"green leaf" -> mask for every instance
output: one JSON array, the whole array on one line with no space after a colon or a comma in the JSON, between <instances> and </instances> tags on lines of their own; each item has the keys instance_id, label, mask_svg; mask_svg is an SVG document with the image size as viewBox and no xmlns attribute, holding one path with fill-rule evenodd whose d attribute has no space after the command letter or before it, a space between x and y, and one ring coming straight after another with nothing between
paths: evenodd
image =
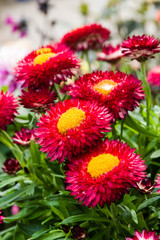
<instances>
[{"instance_id":1,"label":"green leaf","mask_svg":"<svg viewBox=\"0 0 160 240\"><path fill-rule=\"evenodd\" d=\"M157 150L150 155L150 158L156 158L160 157L160 149L158 150Z\"/></svg>"},{"instance_id":2,"label":"green leaf","mask_svg":"<svg viewBox=\"0 0 160 240\"><path fill-rule=\"evenodd\" d=\"M11 177L11 178L4 181L0 183L0 188L1 188L9 184L16 183L14 182L21 180L19 181L23 180L23 181L28 179L26 178L22 175L21 176Z\"/></svg>"},{"instance_id":3,"label":"green leaf","mask_svg":"<svg viewBox=\"0 0 160 240\"><path fill-rule=\"evenodd\" d=\"M82 214L78 214L80 215L71 216L64 220L60 223L59 224L59 225L64 224L79 222L88 221L102 222L106 222L110 221L105 218L101 217L97 217L97 215Z\"/></svg>"},{"instance_id":4,"label":"green leaf","mask_svg":"<svg viewBox=\"0 0 160 240\"><path fill-rule=\"evenodd\" d=\"M127 127L131 129L135 132L137 132L150 137L159 138L159 134L158 136L155 132L154 134L153 128L152 131L145 128L147 127L145 126L139 121L135 119L128 115L125 119L124 125L126 126L124 127Z\"/></svg>"},{"instance_id":5,"label":"green leaf","mask_svg":"<svg viewBox=\"0 0 160 240\"><path fill-rule=\"evenodd\" d=\"M143 230L145 228L148 232L148 228L144 218L142 212L139 212L137 215L138 221L138 225L139 229Z\"/></svg>"},{"instance_id":6,"label":"green leaf","mask_svg":"<svg viewBox=\"0 0 160 240\"><path fill-rule=\"evenodd\" d=\"M8 204L12 203L14 201L19 198L23 195L29 194L32 189L33 189L34 185L31 185L27 186L22 188L22 189L15 191L10 194L5 196L0 199L0 206L3 207L3 208L8 206Z\"/></svg>"},{"instance_id":7,"label":"green leaf","mask_svg":"<svg viewBox=\"0 0 160 240\"><path fill-rule=\"evenodd\" d=\"M50 229L50 227L46 226L42 228L36 232L32 235L31 239L37 239L38 237L38 240L40 236L45 233L49 231Z\"/></svg>"},{"instance_id":8,"label":"green leaf","mask_svg":"<svg viewBox=\"0 0 160 240\"><path fill-rule=\"evenodd\" d=\"M38 231L43 228L45 228L43 226L36 224L20 224L22 223L18 224L19 229L25 234L31 236Z\"/></svg>"},{"instance_id":9,"label":"green leaf","mask_svg":"<svg viewBox=\"0 0 160 240\"><path fill-rule=\"evenodd\" d=\"M19 147L15 144L14 144L12 139L5 131L1 130L0 133L0 142L1 142L7 146L9 148L20 163L23 168L24 166L22 161L23 159L23 154Z\"/></svg>"},{"instance_id":10,"label":"green leaf","mask_svg":"<svg viewBox=\"0 0 160 240\"><path fill-rule=\"evenodd\" d=\"M29 215L33 212L33 209L30 209L26 208L24 209L23 209L20 211L15 215L9 216L11 217L6 217L4 220L4 222L9 222L7 223L12 222L13 222L17 220L21 219Z\"/></svg>"},{"instance_id":11,"label":"green leaf","mask_svg":"<svg viewBox=\"0 0 160 240\"><path fill-rule=\"evenodd\" d=\"M138 224L138 220L136 212L132 209L131 211L132 219L136 224Z\"/></svg>"},{"instance_id":12,"label":"green leaf","mask_svg":"<svg viewBox=\"0 0 160 240\"><path fill-rule=\"evenodd\" d=\"M32 163L40 163L40 158L41 158L38 144L37 144L32 141L31 140L30 147L31 155L32 159Z\"/></svg>"},{"instance_id":13,"label":"green leaf","mask_svg":"<svg viewBox=\"0 0 160 240\"><path fill-rule=\"evenodd\" d=\"M62 220L64 220L65 219L63 215L60 210L59 210L53 206L51 206L51 208L53 212L54 213Z\"/></svg>"},{"instance_id":14,"label":"green leaf","mask_svg":"<svg viewBox=\"0 0 160 240\"><path fill-rule=\"evenodd\" d=\"M61 237L65 237L65 233L61 231L60 233L60 230L53 230L48 233L43 235L44 236L39 237L39 239L37 240L50 240L59 239Z\"/></svg>"},{"instance_id":15,"label":"green leaf","mask_svg":"<svg viewBox=\"0 0 160 240\"><path fill-rule=\"evenodd\" d=\"M131 223L132 222L132 218L131 211L128 207L122 204L117 206L119 207L117 208L119 208L123 218L124 219L126 223Z\"/></svg>"},{"instance_id":16,"label":"green leaf","mask_svg":"<svg viewBox=\"0 0 160 240\"><path fill-rule=\"evenodd\" d=\"M143 202L139 205L137 209L138 211L142 210L142 209L147 207L153 203L154 202L160 199L160 195L158 196L156 196L148 199Z\"/></svg>"}]
</instances>

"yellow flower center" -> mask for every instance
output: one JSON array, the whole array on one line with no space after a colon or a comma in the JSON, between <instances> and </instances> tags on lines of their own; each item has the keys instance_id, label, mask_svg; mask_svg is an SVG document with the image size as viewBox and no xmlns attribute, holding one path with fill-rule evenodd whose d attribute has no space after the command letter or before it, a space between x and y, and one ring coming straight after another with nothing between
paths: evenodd
<instances>
[{"instance_id":1,"label":"yellow flower center","mask_svg":"<svg viewBox=\"0 0 160 240\"><path fill-rule=\"evenodd\" d=\"M41 65L50 59L50 58L55 56L57 54L53 53L43 53L39 55L34 59L33 66L34 64L34 66L38 64Z\"/></svg>"},{"instance_id":2,"label":"yellow flower center","mask_svg":"<svg viewBox=\"0 0 160 240\"><path fill-rule=\"evenodd\" d=\"M117 83L112 80L104 80L95 85L93 87L94 90L97 91L102 94L106 96L110 93L110 91L116 87L117 85Z\"/></svg>"},{"instance_id":3,"label":"yellow flower center","mask_svg":"<svg viewBox=\"0 0 160 240\"><path fill-rule=\"evenodd\" d=\"M61 134L65 134L69 129L73 129L79 126L86 117L85 112L75 107L74 107L72 108L71 108L61 115L61 116L58 121L57 126L58 129Z\"/></svg>"},{"instance_id":4,"label":"yellow flower center","mask_svg":"<svg viewBox=\"0 0 160 240\"><path fill-rule=\"evenodd\" d=\"M44 53L51 53L52 51L52 49L47 47L48 48L41 48L36 51L37 56L38 55Z\"/></svg>"},{"instance_id":5,"label":"yellow flower center","mask_svg":"<svg viewBox=\"0 0 160 240\"><path fill-rule=\"evenodd\" d=\"M101 154L96 157L92 157L89 163L87 168L87 172L92 176L90 177L96 178L107 172L111 171L114 167L118 166L120 161L117 157L113 155L108 153L107 154L103 153L105 154Z\"/></svg>"}]
</instances>

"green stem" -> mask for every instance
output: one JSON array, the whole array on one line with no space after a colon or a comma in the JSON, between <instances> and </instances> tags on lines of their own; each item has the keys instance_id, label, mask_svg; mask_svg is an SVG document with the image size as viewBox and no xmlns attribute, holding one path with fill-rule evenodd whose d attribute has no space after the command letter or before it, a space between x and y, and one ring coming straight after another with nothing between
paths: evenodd
<instances>
[{"instance_id":1,"label":"green stem","mask_svg":"<svg viewBox=\"0 0 160 240\"><path fill-rule=\"evenodd\" d=\"M111 132L112 130L112 136L115 140L117 137L117 133L115 128L115 124L113 124L111 125L112 129Z\"/></svg>"},{"instance_id":2,"label":"green stem","mask_svg":"<svg viewBox=\"0 0 160 240\"><path fill-rule=\"evenodd\" d=\"M115 74L116 70L116 64L112 64L112 67L111 69Z\"/></svg>"},{"instance_id":3,"label":"green stem","mask_svg":"<svg viewBox=\"0 0 160 240\"><path fill-rule=\"evenodd\" d=\"M110 210L112 215L114 224L115 226L115 230L116 230L114 234L115 234L115 239L119 239L117 238L119 231L117 222L116 213L116 207L114 203L112 202L110 206Z\"/></svg>"},{"instance_id":4,"label":"green stem","mask_svg":"<svg viewBox=\"0 0 160 240\"><path fill-rule=\"evenodd\" d=\"M121 126L120 135L120 139L122 139L123 135L123 129L124 123L124 119L122 119L121 122Z\"/></svg>"},{"instance_id":5,"label":"green stem","mask_svg":"<svg viewBox=\"0 0 160 240\"><path fill-rule=\"evenodd\" d=\"M59 101L62 101L63 97L62 96L59 89L59 85L55 83L54 82L54 87L58 97Z\"/></svg>"},{"instance_id":6,"label":"green stem","mask_svg":"<svg viewBox=\"0 0 160 240\"><path fill-rule=\"evenodd\" d=\"M89 73L91 73L91 63L89 58L89 54L88 51L85 51L86 61L87 59L89 69Z\"/></svg>"},{"instance_id":7,"label":"green stem","mask_svg":"<svg viewBox=\"0 0 160 240\"><path fill-rule=\"evenodd\" d=\"M151 94L150 87L146 78L145 66L145 62L141 62L141 69L143 76L143 83L145 87L146 97L146 104L147 112L146 110L147 114L147 128L149 128L150 122L150 118L151 102Z\"/></svg>"}]
</instances>

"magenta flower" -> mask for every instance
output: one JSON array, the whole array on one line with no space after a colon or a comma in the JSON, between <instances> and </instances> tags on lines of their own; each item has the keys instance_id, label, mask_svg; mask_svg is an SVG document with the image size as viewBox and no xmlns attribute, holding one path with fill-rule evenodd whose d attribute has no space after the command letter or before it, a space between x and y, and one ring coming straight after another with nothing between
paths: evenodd
<instances>
[{"instance_id":1,"label":"magenta flower","mask_svg":"<svg viewBox=\"0 0 160 240\"><path fill-rule=\"evenodd\" d=\"M155 232L149 231L148 233L145 229L141 232L143 233L141 233L137 231L135 233L133 237L134 238L126 238L126 240L159 240L159 235L155 235Z\"/></svg>"}]
</instances>

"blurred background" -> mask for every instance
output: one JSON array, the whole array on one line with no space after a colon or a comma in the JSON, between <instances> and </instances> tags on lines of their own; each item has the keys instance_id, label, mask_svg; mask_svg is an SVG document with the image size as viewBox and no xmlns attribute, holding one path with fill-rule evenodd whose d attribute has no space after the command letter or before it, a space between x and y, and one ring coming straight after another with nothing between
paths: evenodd
<instances>
[{"instance_id":1,"label":"blurred background","mask_svg":"<svg viewBox=\"0 0 160 240\"><path fill-rule=\"evenodd\" d=\"M143 33L159 37L160 29L160 0L88 0L0 0L0 73L1 69L7 66L8 70L6 71L10 71L16 63L21 58L32 50L50 42L57 41L67 32L82 25L96 22L101 24L112 32L110 40L113 44L121 43L128 35L139 34L143 34ZM4 77L4 70L3 72L3 79ZM1 72L0 81L1 81Z\"/></svg>"}]
</instances>

